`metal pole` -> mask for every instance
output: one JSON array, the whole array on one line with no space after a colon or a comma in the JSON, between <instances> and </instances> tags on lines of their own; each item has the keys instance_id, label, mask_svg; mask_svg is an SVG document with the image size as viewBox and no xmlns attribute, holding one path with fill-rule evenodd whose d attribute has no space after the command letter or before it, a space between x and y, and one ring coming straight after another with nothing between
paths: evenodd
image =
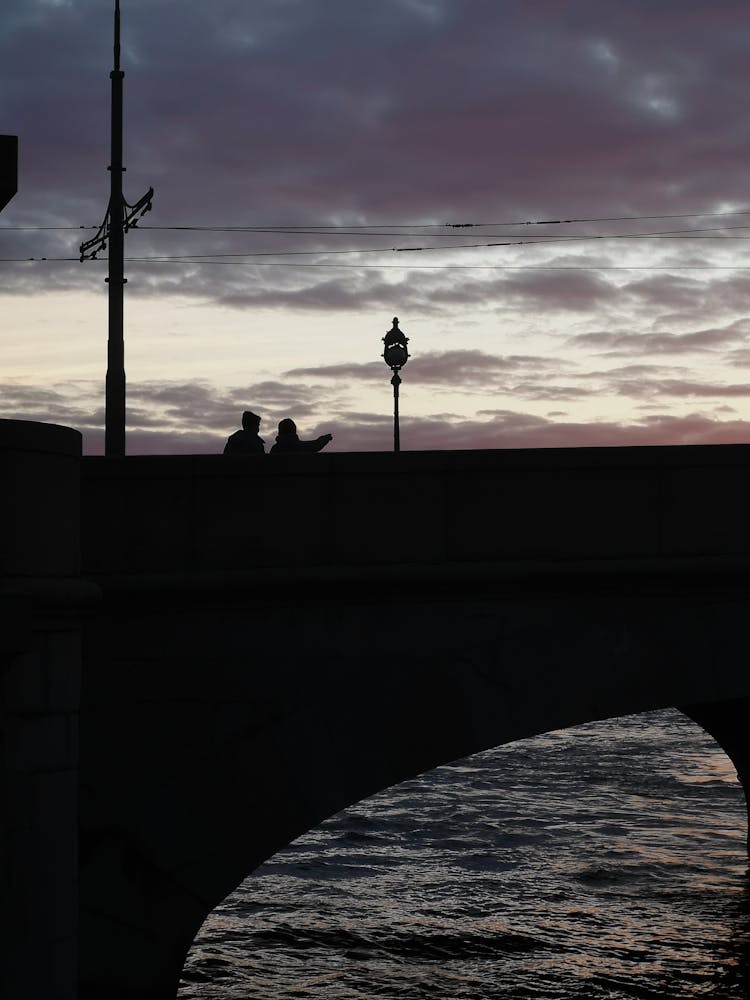
<instances>
[{"instance_id":1,"label":"metal pole","mask_svg":"<svg viewBox=\"0 0 750 1000\"><path fill-rule=\"evenodd\" d=\"M125 454L126 396L126 381L124 363L123 300L125 279L124 274L124 208L122 176L124 170L122 162L123 73L120 68L120 11L119 0L115 0L114 29L114 67L111 73L111 162L109 168L111 175L109 210L108 301L108 362L105 393L105 456L120 456Z\"/></svg>"},{"instance_id":2,"label":"metal pole","mask_svg":"<svg viewBox=\"0 0 750 1000\"><path fill-rule=\"evenodd\" d=\"M399 406L399 387L402 380L395 370L391 381L394 393L394 452L400 452Z\"/></svg>"}]
</instances>

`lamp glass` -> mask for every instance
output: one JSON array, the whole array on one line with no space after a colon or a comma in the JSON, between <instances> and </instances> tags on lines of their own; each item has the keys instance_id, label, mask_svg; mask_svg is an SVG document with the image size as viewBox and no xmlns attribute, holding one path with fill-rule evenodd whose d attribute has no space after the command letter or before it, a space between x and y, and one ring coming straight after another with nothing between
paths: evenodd
<instances>
[{"instance_id":1,"label":"lamp glass","mask_svg":"<svg viewBox=\"0 0 750 1000\"><path fill-rule=\"evenodd\" d=\"M387 365L392 368L400 368L406 363L408 355L405 345L400 344L390 344L385 348L384 355L384 359Z\"/></svg>"}]
</instances>

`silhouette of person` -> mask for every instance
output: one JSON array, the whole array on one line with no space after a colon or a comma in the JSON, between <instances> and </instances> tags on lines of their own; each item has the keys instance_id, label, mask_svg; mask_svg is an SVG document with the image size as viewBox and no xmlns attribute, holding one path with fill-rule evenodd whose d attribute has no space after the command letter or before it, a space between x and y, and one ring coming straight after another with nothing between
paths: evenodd
<instances>
[{"instance_id":1,"label":"silhouette of person","mask_svg":"<svg viewBox=\"0 0 750 1000\"><path fill-rule=\"evenodd\" d=\"M332 439L332 434L324 434L313 440L307 441L301 441L298 436L296 426L293 420L285 417L278 425L278 433L275 444L271 447L271 453L290 453L317 452L323 449Z\"/></svg>"},{"instance_id":2,"label":"silhouette of person","mask_svg":"<svg viewBox=\"0 0 750 1000\"><path fill-rule=\"evenodd\" d=\"M260 416L249 411L245 411L242 415L242 428L229 436L223 450L223 454L244 455L265 454L265 442L258 435L261 420Z\"/></svg>"}]
</instances>

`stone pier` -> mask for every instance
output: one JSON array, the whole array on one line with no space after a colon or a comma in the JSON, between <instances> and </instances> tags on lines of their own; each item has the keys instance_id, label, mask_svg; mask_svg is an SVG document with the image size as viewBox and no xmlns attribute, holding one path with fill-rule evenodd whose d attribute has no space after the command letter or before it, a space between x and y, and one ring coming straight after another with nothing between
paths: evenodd
<instances>
[{"instance_id":1,"label":"stone pier","mask_svg":"<svg viewBox=\"0 0 750 1000\"><path fill-rule=\"evenodd\" d=\"M0 815L0 996L9 1000L75 1000L78 994L78 881L77 860L78 812L78 723L81 659L81 613L97 594L95 586L80 581L80 434L68 428L22 421L0 420Z\"/></svg>"}]
</instances>

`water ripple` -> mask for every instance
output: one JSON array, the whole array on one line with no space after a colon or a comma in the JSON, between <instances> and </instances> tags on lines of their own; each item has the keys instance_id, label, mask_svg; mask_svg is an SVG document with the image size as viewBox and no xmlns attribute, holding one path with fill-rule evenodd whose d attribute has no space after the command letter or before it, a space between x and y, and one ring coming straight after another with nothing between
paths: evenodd
<instances>
[{"instance_id":1,"label":"water ripple","mask_svg":"<svg viewBox=\"0 0 750 1000\"><path fill-rule=\"evenodd\" d=\"M179 1000L543 1000L629 1000L634 997L679 1000L746 1000L750 978L750 918L743 796L727 758L706 735L678 712L664 712L591 724L510 745L454 763L360 803L328 820L267 862L208 918L187 960Z\"/></svg>"}]
</instances>

